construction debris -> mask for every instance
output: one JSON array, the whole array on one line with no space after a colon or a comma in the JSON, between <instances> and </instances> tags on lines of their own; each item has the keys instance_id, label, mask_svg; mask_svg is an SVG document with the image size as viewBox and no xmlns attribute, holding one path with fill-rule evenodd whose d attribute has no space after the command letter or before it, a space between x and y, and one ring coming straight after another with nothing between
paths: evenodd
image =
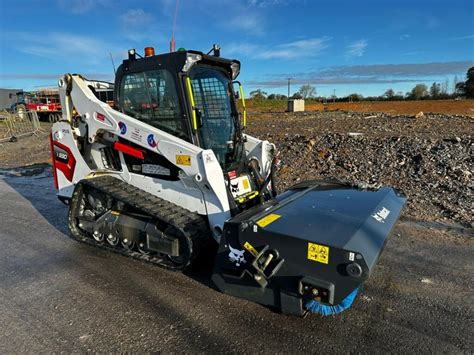
<instances>
[{"instance_id":1,"label":"construction debris","mask_svg":"<svg viewBox=\"0 0 474 355\"><path fill-rule=\"evenodd\" d=\"M459 223L472 228L472 200L474 183L472 179L474 142L470 133L474 132L474 126L472 118L435 115L425 115L426 120L414 121L407 117L383 117L367 121L364 114L358 113L326 112L319 112L306 115L293 116L274 113L253 118L251 129L253 134L270 137L280 150L285 164L280 173L281 190L301 180L328 178L353 182L394 186L409 197L407 207L404 211L405 217L427 220L434 220ZM350 132L363 132L363 135L355 135ZM273 120L279 123L272 125Z\"/></svg>"},{"instance_id":2,"label":"construction debris","mask_svg":"<svg viewBox=\"0 0 474 355\"><path fill-rule=\"evenodd\" d=\"M417 119L424 118L425 116L423 112L421 111L419 112L415 115L416 120Z\"/></svg>"}]
</instances>

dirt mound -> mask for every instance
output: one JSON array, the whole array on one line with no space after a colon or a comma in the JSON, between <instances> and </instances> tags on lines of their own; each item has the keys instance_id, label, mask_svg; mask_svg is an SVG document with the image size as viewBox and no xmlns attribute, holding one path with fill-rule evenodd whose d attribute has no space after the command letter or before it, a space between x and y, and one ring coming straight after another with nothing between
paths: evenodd
<instances>
[{"instance_id":1,"label":"dirt mound","mask_svg":"<svg viewBox=\"0 0 474 355\"><path fill-rule=\"evenodd\" d=\"M393 186L408 196L408 203L404 215L412 218L434 220L447 219L470 226L472 221L472 201L473 141L469 138L434 139L417 137L367 137L362 134L346 134L334 133L317 136L310 136L295 134L286 136L277 142L285 165L280 172L280 188L285 188L297 182L310 179L333 178L354 183L363 182Z\"/></svg>"},{"instance_id":2,"label":"dirt mound","mask_svg":"<svg viewBox=\"0 0 474 355\"><path fill-rule=\"evenodd\" d=\"M280 189L285 188L299 181L313 179L334 178L350 182L363 182L393 186L408 196L408 202L404 212L404 217L435 221L457 222L472 227L472 199L474 162L473 147L474 119L468 116L431 114L425 113L423 118L417 119L413 116L398 115L394 116L379 112L327 112L280 113L250 114L248 133L275 143L281 152L281 156L286 165L280 173Z\"/></svg>"}]
</instances>

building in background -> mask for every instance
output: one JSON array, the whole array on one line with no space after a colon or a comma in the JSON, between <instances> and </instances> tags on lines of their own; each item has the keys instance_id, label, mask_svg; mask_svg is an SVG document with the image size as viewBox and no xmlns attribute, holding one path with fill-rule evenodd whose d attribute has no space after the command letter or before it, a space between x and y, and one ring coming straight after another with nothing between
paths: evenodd
<instances>
[{"instance_id":1,"label":"building in background","mask_svg":"<svg viewBox=\"0 0 474 355\"><path fill-rule=\"evenodd\" d=\"M12 89L0 88L0 110L9 109L17 102L17 93L22 92L24 91L21 89Z\"/></svg>"}]
</instances>

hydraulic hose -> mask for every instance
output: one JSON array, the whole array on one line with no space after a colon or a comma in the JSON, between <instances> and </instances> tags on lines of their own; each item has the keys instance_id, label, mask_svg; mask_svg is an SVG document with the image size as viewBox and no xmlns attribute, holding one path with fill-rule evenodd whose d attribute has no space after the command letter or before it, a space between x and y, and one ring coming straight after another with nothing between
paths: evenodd
<instances>
[{"instance_id":1,"label":"hydraulic hose","mask_svg":"<svg viewBox=\"0 0 474 355\"><path fill-rule=\"evenodd\" d=\"M275 184L275 172L277 169L277 164L278 160L277 156L274 156L272 160L271 165L270 172L260 188L259 193L260 194L261 194L266 190L267 190L271 197L276 197L277 193L276 187ZM271 181L272 187L272 191L268 190L268 185Z\"/></svg>"},{"instance_id":2,"label":"hydraulic hose","mask_svg":"<svg viewBox=\"0 0 474 355\"><path fill-rule=\"evenodd\" d=\"M276 197L278 195L278 191L276 185L276 170L278 169L278 165L277 161L278 161L277 157L273 157L275 158L272 161L272 163L270 173L270 180L272 188L272 197Z\"/></svg>"},{"instance_id":3,"label":"hydraulic hose","mask_svg":"<svg viewBox=\"0 0 474 355\"><path fill-rule=\"evenodd\" d=\"M260 173L260 169L258 160L254 158L251 158L248 163L248 165L251 171L255 178L255 181L257 185L259 192L261 192L261 188L265 181Z\"/></svg>"}]
</instances>

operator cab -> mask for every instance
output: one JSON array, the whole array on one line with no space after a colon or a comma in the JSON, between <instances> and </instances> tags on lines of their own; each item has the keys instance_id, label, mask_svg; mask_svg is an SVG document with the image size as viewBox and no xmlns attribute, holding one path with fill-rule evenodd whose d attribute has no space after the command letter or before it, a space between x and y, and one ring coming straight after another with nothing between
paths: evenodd
<instances>
[{"instance_id":1,"label":"operator cab","mask_svg":"<svg viewBox=\"0 0 474 355\"><path fill-rule=\"evenodd\" d=\"M239 163L243 161L244 147L242 135L243 124L238 113L234 97L233 81L240 72L240 61L220 58L218 50L214 50L214 55L208 55L201 52L184 50L155 56L153 48L147 47L143 58L133 50L129 50L129 58L120 65L116 74L114 98L116 109L143 122L160 129L203 148L213 150L224 172L238 168Z\"/></svg>"}]
</instances>

